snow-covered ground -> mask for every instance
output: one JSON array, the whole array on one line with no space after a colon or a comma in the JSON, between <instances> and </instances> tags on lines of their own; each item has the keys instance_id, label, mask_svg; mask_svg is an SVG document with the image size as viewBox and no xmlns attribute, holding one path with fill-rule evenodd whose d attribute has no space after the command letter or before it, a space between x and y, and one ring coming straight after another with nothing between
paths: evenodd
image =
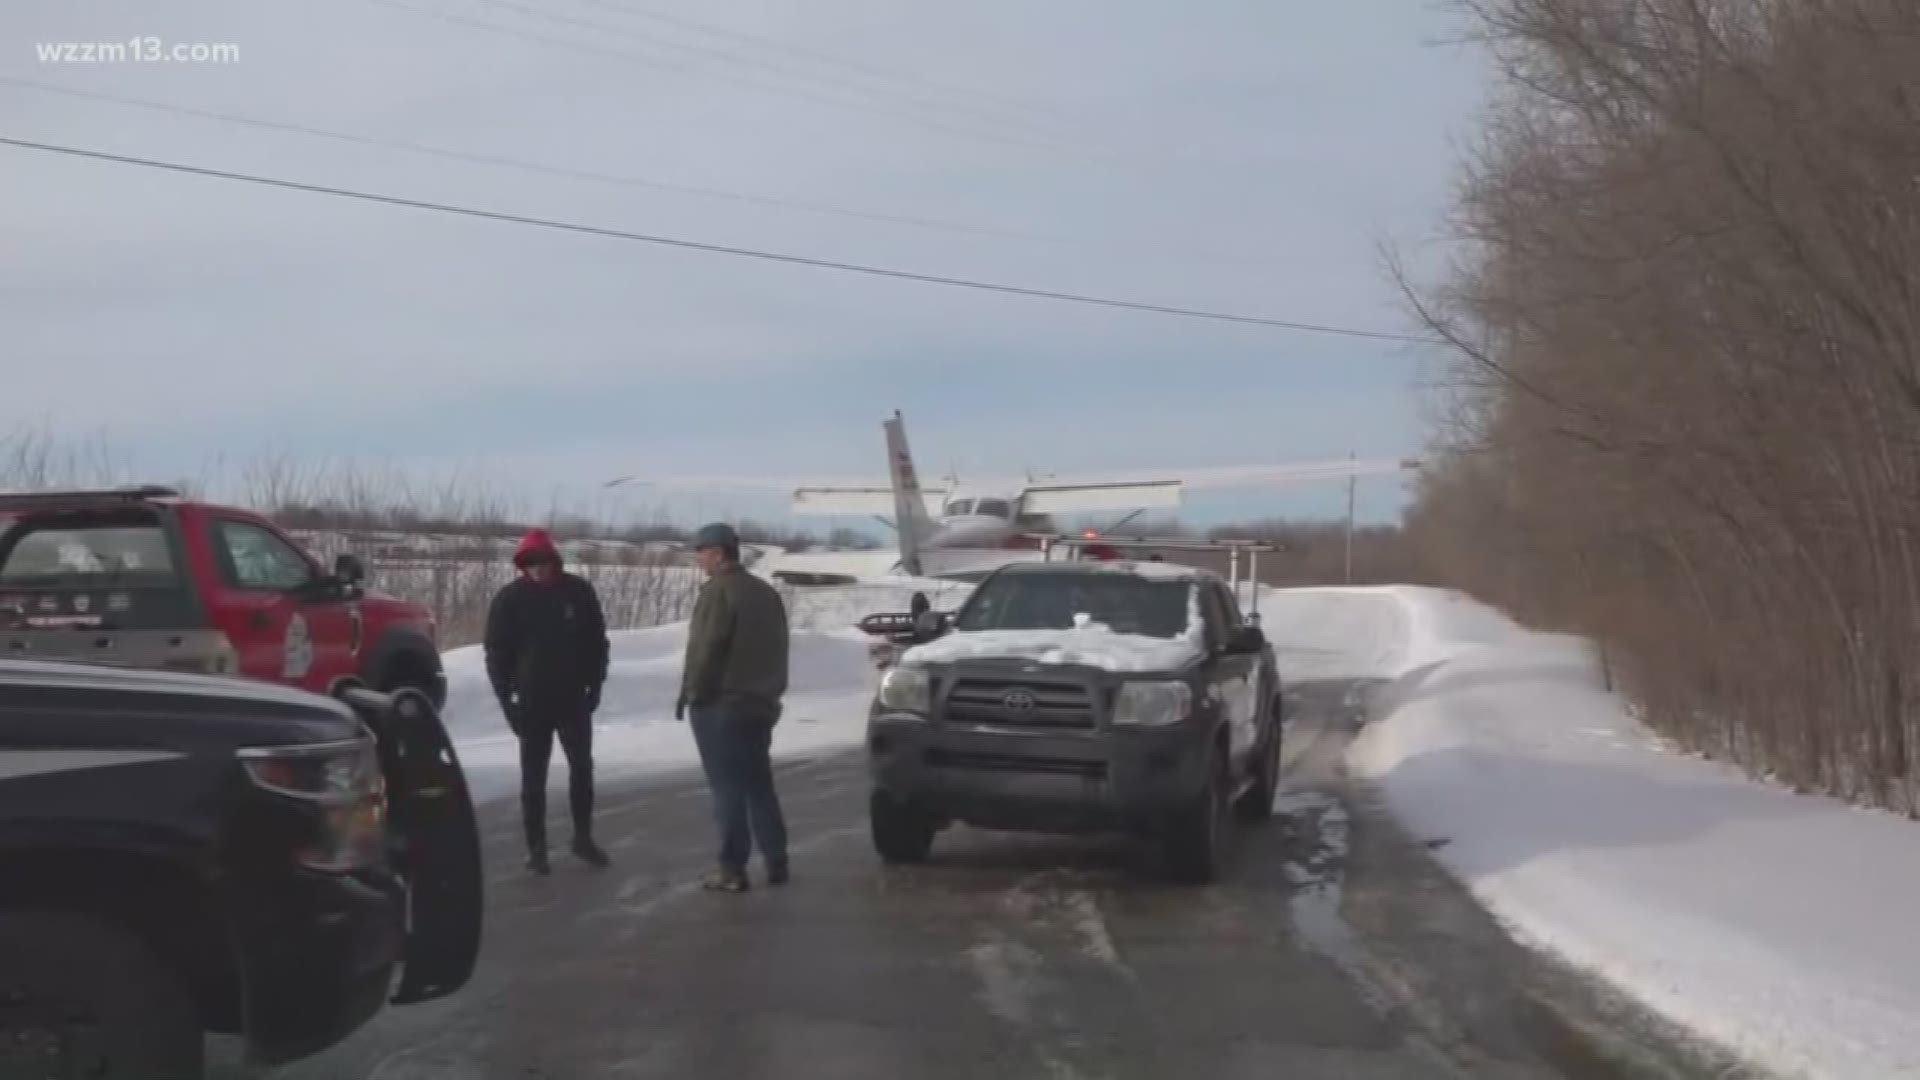
<instances>
[{"instance_id":1,"label":"snow-covered ground","mask_svg":"<svg viewBox=\"0 0 1920 1080\"><path fill-rule=\"evenodd\" d=\"M868 703L878 674L866 651L871 638L852 627L861 617L876 611L905 611L914 590L925 591L937 609L957 605L965 590L950 583L903 580L801 591L789 602L793 628L789 695L772 743L775 757L802 755L857 744L863 736ZM688 625L683 621L642 630L613 632L610 669L595 727L594 753L597 777L610 780L698 766L698 756L689 728L673 718ZM443 658L450 686L445 718L478 799L505 798L518 791L518 744L508 730L488 682L482 648L473 646L450 650ZM565 763L557 744L550 774L550 806L564 807Z\"/></svg>"},{"instance_id":2,"label":"snow-covered ground","mask_svg":"<svg viewBox=\"0 0 1920 1080\"><path fill-rule=\"evenodd\" d=\"M1581 639L1525 631L1486 606L1437 589L1270 589L1260 603L1289 681L1377 680L1376 713L1348 755L1353 773L1378 781L1392 810L1418 837L1444 842L1436 854L1518 936L1594 973L1673 1020L1790 1077L1920 1077L1920 944L1914 898L1920 897L1920 824L1748 780L1732 768L1674 752L1633 719L1622 700L1604 690L1590 649ZM966 587L904 580L806 591L794 599L793 691L773 742L776 756L802 755L859 743L876 673L854 622L874 610L902 611L919 588L941 609L958 605ZM614 662L596 729L596 761L602 778L697 766L691 732L672 719L686 625L615 633ZM449 652L449 721L480 798L507 797L517 788L517 752L490 693L477 647ZM556 747L553 807L564 807L565 767Z\"/></svg>"},{"instance_id":3,"label":"snow-covered ground","mask_svg":"<svg viewBox=\"0 0 1920 1080\"><path fill-rule=\"evenodd\" d=\"M1784 1076L1860 1078L1920 1077L1920 824L1749 780L1732 768L1670 750L1630 716L1621 699L1605 691L1585 641L1526 631L1471 599L1428 589L1280 591L1267 594L1262 607L1293 678L1388 678L1375 718L1349 752L1353 773L1379 781L1392 811L1422 838L1445 841L1437 856L1519 937L1587 969L1666 1016Z\"/></svg>"},{"instance_id":4,"label":"snow-covered ground","mask_svg":"<svg viewBox=\"0 0 1920 1080\"><path fill-rule=\"evenodd\" d=\"M790 617L794 627L824 630L850 629L867 615L879 612L903 612L908 610L913 592L925 593L933 610L954 610L963 602L973 588L972 584L934 579L918 579L903 576L840 586L786 588Z\"/></svg>"}]
</instances>

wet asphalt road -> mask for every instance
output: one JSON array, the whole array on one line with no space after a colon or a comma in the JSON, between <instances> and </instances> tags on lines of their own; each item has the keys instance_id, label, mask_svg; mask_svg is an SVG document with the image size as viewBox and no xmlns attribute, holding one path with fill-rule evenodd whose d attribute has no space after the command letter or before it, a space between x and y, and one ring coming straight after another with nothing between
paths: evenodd
<instances>
[{"instance_id":1,"label":"wet asphalt road","mask_svg":"<svg viewBox=\"0 0 1920 1080\"><path fill-rule=\"evenodd\" d=\"M270 1075L289 1078L690 1078L1110 1077L1499 1078L1708 1075L1643 1020L1513 946L1432 860L1423 839L1405 837L1337 767L1362 696L1348 683L1299 687L1287 736L1288 779L1275 820L1240 832L1227 878L1208 889L1164 885L1140 874L1125 843L949 830L925 867L883 868L866 837L864 763L853 753L785 766L779 776L794 843L794 883L738 895L704 894L694 884L711 860L713 835L704 786L692 777L615 786L602 790L600 823L615 866L596 872L562 854L550 880L524 876L514 806L486 807L490 892L484 957L473 984L449 1000L389 1011L336 1049Z\"/></svg>"}]
</instances>

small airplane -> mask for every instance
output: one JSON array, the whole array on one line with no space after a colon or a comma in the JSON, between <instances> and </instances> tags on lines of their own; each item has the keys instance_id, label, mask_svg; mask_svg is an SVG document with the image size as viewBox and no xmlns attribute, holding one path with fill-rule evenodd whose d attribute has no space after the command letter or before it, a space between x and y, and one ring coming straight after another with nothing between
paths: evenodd
<instances>
[{"instance_id":1,"label":"small airplane","mask_svg":"<svg viewBox=\"0 0 1920 1080\"><path fill-rule=\"evenodd\" d=\"M1420 467L1414 459L1348 459L1275 465L1217 467L1119 477L1093 477L1064 482L1052 477L962 484L954 476L942 487L923 487L908 446L903 416L897 411L883 423L889 474L887 483L791 487L791 512L806 516L872 516L894 530L898 538L897 558L879 553L804 552L785 555L774 565L773 576L819 584L840 583L875 574L879 561L892 564L887 569L918 577L974 579L1008 562L1038 560L1046 556L1033 534L1053 532L1053 516L1127 511L1126 516L1085 536L1114 531L1147 510L1178 507L1183 491L1390 474ZM1082 558L1115 558L1096 544L1082 547ZM609 481L608 486L645 481L633 476ZM772 486L775 481L757 480L753 486Z\"/></svg>"},{"instance_id":2,"label":"small airplane","mask_svg":"<svg viewBox=\"0 0 1920 1080\"><path fill-rule=\"evenodd\" d=\"M963 487L956 479L946 488L922 489L907 442L903 418L897 410L884 424L891 483L886 487L801 487L792 493L795 514L836 515L882 511L892 503L893 519L880 518L899 536L900 569L915 576L974 577L1008 561L1045 557L1032 534L1052 531L1052 516L1128 510L1121 520L1087 533L1112 532L1146 510L1178 507L1183 489L1299 481L1401 471L1419 464L1409 460L1340 461L1192 470L1169 474L1040 481L986 482ZM1115 558L1118 554L1094 544L1081 548L1082 558Z\"/></svg>"}]
</instances>

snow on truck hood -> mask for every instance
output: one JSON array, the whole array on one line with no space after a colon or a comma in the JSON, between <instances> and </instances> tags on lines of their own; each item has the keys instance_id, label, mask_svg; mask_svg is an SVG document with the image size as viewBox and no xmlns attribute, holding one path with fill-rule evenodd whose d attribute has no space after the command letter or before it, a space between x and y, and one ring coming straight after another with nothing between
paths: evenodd
<instances>
[{"instance_id":1,"label":"snow on truck hood","mask_svg":"<svg viewBox=\"0 0 1920 1080\"><path fill-rule=\"evenodd\" d=\"M1198 658L1204 650L1196 634L1171 639L1113 632L1096 625L1068 630L995 630L954 633L906 651L899 660L903 664L939 664L971 659L1009 658L1058 665L1084 665L1116 673L1147 673L1175 670Z\"/></svg>"},{"instance_id":2,"label":"snow on truck hood","mask_svg":"<svg viewBox=\"0 0 1920 1080\"><path fill-rule=\"evenodd\" d=\"M1188 589L1186 625L1178 636L1172 638L1117 632L1084 614L1076 615L1073 629L1042 629L951 631L945 636L905 651L898 660L902 664L936 664L972 659L1005 659L1026 660L1053 665L1081 665L1120 674L1145 674L1176 670L1203 656L1205 627L1197 590ZM1169 577L1192 577L1190 569L1139 563L1135 570L1148 565Z\"/></svg>"}]
</instances>

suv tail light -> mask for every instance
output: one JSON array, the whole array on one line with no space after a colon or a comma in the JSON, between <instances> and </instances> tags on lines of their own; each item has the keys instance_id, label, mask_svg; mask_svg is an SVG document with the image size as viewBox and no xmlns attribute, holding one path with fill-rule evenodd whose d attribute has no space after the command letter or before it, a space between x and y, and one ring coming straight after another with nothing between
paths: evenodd
<instances>
[{"instance_id":1,"label":"suv tail light","mask_svg":"<svg viewBox=\"0 0 1920 1080\"><path fill-rule=\"evenodd\" d=\"M244 770L255 785L281 796L310 803L315 811L316 835L296 853L297 861L309 868L328 872L366 869L382 865L386 857L386 810L385 787L376 745L371 736L342 742L250 748L237 752Z\"/></svg>"}]
</instances>

